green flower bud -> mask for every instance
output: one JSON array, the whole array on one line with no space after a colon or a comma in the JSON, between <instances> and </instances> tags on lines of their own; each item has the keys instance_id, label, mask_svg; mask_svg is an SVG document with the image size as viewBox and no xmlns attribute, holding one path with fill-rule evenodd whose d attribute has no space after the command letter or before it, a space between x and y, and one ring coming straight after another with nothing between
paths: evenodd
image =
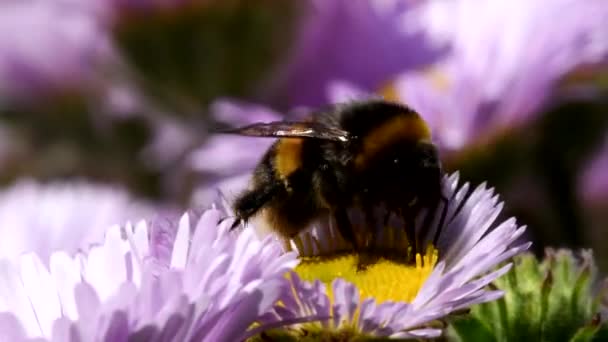
<instances>
[{"instance_id":1,"label":"green flower bud","mask_svg":"<svg viewBox=\"0 0 608 342\"><path fill-rule=\"evenodd\" d=\"M605 327L601 321L600 307L604 292L596 289L596 272L591 251L583 251L576 257L570 250L547 250L545 259L540 264L532 254L526 254L515 258L513 270L497 280L492 285L506 293L502 299L473 307L470 315L452 322L452 335L463 341L596 341L601 334L606 334Z\"/></svg>"}]
</instances>

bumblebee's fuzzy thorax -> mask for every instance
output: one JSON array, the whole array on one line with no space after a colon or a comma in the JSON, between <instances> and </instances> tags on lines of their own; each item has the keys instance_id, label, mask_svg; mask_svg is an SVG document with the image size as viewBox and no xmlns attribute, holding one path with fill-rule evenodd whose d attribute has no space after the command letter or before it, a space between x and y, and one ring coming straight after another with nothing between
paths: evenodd
<instances>
[{"instance_id":1,"label":"bumblebee's fuzzy thorax","mask_svg":"<svg viewBox=\"0 0 608 342\"><path fill-rule=\"evenodd\" d=\"M392 146L404 144L415 144L419 142L430 142L431 138L431 133L429 128L426 123L422 120L418 114L412 112L408 112L401 115L397 115L387 120L378 126L371 129L367 134L360 138L361 148L355 159L355 167L359 169L363 168L378 155L384 153L384 150Z\"/></svg>"},{"instance_id":2,"label":"bumblebee's fuzzy thorax","mask_svg":"<svg viewBox=\"0 0 608 342\"><path fill-rule=\"evenodd\" d=\"M302 152L303 138L284 138L278 140L276 144L275 158L274 163L277 176L282 179L287 178L302 166Z\"/></svg>"}]
</instances>

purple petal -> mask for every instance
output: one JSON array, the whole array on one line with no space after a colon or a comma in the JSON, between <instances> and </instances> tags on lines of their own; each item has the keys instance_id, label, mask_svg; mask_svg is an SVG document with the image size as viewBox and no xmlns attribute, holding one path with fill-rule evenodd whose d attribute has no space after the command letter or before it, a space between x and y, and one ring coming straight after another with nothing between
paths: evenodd
<instances>
[{"instance_id":1,"label":"purple petal","mask_svg":"<svg viewBox=\"0 0 608 342\"><path fill-rule=\"evenodd\" d=\"M128 339L130 331L129 327L128 318L126 312L119 311L112 314L110 320L109 325L105 333L104 337L104 341L124 341L126 342Z\"/></svg>"},{"instance_id":2,"label":"purple petal","mask_svg":"<svg viewBox=\"0 0 608 342\"><path fill-rule=\"evenodd\" d=\"M239 102L236 100L229 100L218 100L211 105L210 110L213 114L214 118L219 121L230 125L237 126L247 125L258 122L268 122L281 120L283 116L265 107Z\"/></svg>"},{"instance_id":3,"label":"purple petal","mask_svg":"<svg viewBox=\"0 0 608 342\"><path fill-rule=\"evenodd\" d=\"M570 0L523 2L488 2L481 5L468 0L459 0L450 2L432 1L424 2L413 10L403 22L408 29L426 33L429 39L450 48L450 52L442 61L428 69L403 73L394 84L400 100L411 105L429 122L435 138L444 149L457 150L473 143L483 143L489 132L498 132L502 129L534 120L554 95L559 79L581 66L605 63L608 55L608 45L605 40L605 23L608 18L608 6L601 1L586 3ZM558 26L554 25L556 20L563 24Z\"/></svg>"},{"instance_id":4,"label":"purple petal","mask_svg":"<svg viewBox=\"0 0 608 342\"><path fill-rule=\"evenodd\" d=\"M282 99L293 106L318 106L328 102L327 92L330 81L343 80L352 83L357 87L370 91L376 90L396 74L429 63L441 53L430 46L420 34L405 32L402 28L403 17L410 7L408 1L360 1L338 0L336 1L312 1L313 7L301 27L300 36L296 38L292 56L276 87L280 92Z\"/></svg>"},{"instance_id":5,"label":"purple petal","mask_svg":"<svg viewBox=\"0 0 608 342\"><path fill-rule=\"evenodd\" d=\"M76 286L75 291L76 302L78 311L79 319L84 322L95 322L97 318L98 309L101 304L100 300L98 296L93 287L86 283L81 283Z\"/></svg>"},{"instance_id":6,"label":"purple petal","mask_svg":"<svg viewBox=\"0 0 608 342\"><path fill-rule=\"evenodd\" d=\"M0 93L3 93L5 99L15 98L26 101L36 94L51 93L62 89L83 90L94 86L99 75L95 75L96 66L101 62L111 58L111 51L103 31L98 26L95 17L79 6L71 6L57 1L5 1L0 4L0 85ZM19 36L13 33L20 32Z\"/></svg>"},{"instance_id":7,"label":"purple petal","mask_svg":"<svg viewBox=\"0 0 608 342\"><path fill-rule=\"evenodd\" d=\"M11 313L5 312L0 312L0 336L2 340L9 341L18 341L25 340L26 334L22 326L17 318Z\"/></svg>"},{"instance_id":8,"label":"purple petal","mask_svg":"<svg viewBox=\"0 0 608 342\"><path fill-rule=\"evenodd\" d=\"M342 319L346 319L347 321L351 321L359 304L359 291L354 285L339 278L332 281L332 289L334 296L334 303L333 309L335 326L339 326Z\"/></svg>"},{"instance_id":9,"label":"purple petal","mask_svg":"<svg viewBox=\"0 0 608 342\"><path fill-rule=\"evenodd\" d=\"M400 339L405 338L432 339L437 338L442 335L442 329L437 329L428 328L426 329L419 329L411 330L407 332L402 332L390 335L390 338Z\"/></svg>"}]
</instances>

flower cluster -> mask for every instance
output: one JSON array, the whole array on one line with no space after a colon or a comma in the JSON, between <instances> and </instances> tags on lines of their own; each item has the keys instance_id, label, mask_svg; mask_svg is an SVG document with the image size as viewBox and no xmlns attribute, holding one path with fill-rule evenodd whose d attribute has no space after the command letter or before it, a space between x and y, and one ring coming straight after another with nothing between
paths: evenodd
<instances>
[{"instance_id":1,"label":"flower cluster","mask_svg":"<svg viewBox=\"0 0 608 342\"><path fill-rule=\"evenodd\" d=\"M473 0L257 0L89 0L0 0L0 185L0 251L0 341L115 341L164 340L187 341L296 341L384 339L483 338L499 340L545 336L590 340L608 332L602 318L606 299L596 293L590 253L584 252L580 264L569 251L549 252L544 262L530 255L519 257L543 231L575 240L576 234L593 238L601 269L608 259L602 252L608 189L608 143L595 144L607 133L606 93L608 1L596 0L477 1ZM357 252L341 236L332 217L321 218L291 240L278 239L253 220L234 230L230 199L247 186L251 172L273 140L215 134L220 130L252 123L304 118L319 106L375 97L403 103L419 113L430 128L445 170L461 170L442 178L445 200L436 208L422 208L413 224L378 203L371 219L353 207L347 212L355 233L370 248ZM534 230L530 236L512 215L524 219ZM206 208L174 216L192 206ZM496 192L506 195L506 211ZM563 307L571 308L571 316L559 312Z\"/></svg>"},{"instance_id":2,"label":"flower cluster","mask_svg":"<svg viewBox=\"0 0 608 342\"><path fill-rule=\"evenodd\" d=\"M468 184L459 187L457 174L445 179L444 190L449 198L447 220L435 245L425 236L428 253L417 255L416 265L402 264L384 260L359 273L332 224L315 226L291 242L295 251L285 251L273 235L261 239L251 227L237 232L229 230L232 223L224 209L211 208L200 213L189 212L176 219L161 219L106 227L104 240L75 252L55 246L47 260L35 248L22 254L3 257L0 262L3 286L0 290L0 319L3 337L13 340L37 337L50 340L90 340L173 336L179 340L216 341L233 341L252 337L261 332L299 334L305 333L331 334L347 330L357 336L429 337L441 335L442 330L428 324L474 304L494 300L503 294L499 291L489 291L483 288L510 268L509 264L493 271L496 265L526 249L530 244L517 242L524 230L511 219L497 226L493 223L502 208L493 192L482 185L470 193ZM32 225L22 224L23 234L42 235L34 221L47 215L43 206L40 212L31 211ZM83 212L67 211L74 216L62 219L86 227L88 221L77 219ZM409 249L405 240L396 237L393 248ZM376 243L384 243L389 237L383 236ZM406 278L410 288L402 287ZM347 255L337 259L333 255Z\"/></svg>"},{"instance_id":3,"label":"flower cluster","mask_svg":"<svg viewBox=\"0 0 608 342\"><path fill-rule=\"evenodd\" d=\"M608 46L601 32L605 32L605 23L608 18L608 7L600 1L591 2L584 6L573 0L539 1L486 2L482 5L473 0L450 1L429 1L407 13L402 25L407 32L424 32L435 45L451 47L446 56L432 65L395 74L381 91L388 97L408 104L421 113L434 129L437 141L447 150L458 150L475 143L487 143L490 138L506 129L532 121L542 113L540 109L547 105L561 80L582 66L607 63ZM557 20L569 29L557 32L554 27ZM349 84L370 92L375 89L364 88L358 83Z\"/></svg>"},{"instance_id":4,"label":"flower cluster","mask_svg":"<svg viewBox=\"0 0 608 342\"><path fill-rule=\"evenodd\" d=\"M259 241L251 230L235 235L230 233L227 224L217 224L222 216L218 209L206 210L199 218L191 214L184 214L180 219L169 246L153 245L166 241L155 237L164 232L156 225L142 221L134 225L114 226L107 229L104 241L83 253L71 254L61 251L54 252L47 267L35 252L27 253L17 258L1 260L3 284L0 294L2 337L17 341L30 337L40 337L50 340L105 340L173 338L180 340L215 341L234 341L246 338L253 323L275 303L285 283L284 273L294 267L297 262L293 253L284 253L269 239ZM163 247L171 249L170 259L155 258L151 251Z\"/></svg>"},{"instance_id":5,"label":"flower cluster","mask_svg":"<svg viewBox=\"0 0 608 342\"><path fill-rule=\"evenodd\" d=\"M32 97L49 96L59 93L72 92L95 88L101 82L100 75L95 74L99 64L110 57L110 48L106 37L88 12L77 6L52 2L36 1L5 1L0 6L0 98L9 102L23 101L28 102Z\"/></svg>"},{"instance_id":6,"label":"flower cluster","mask_svg":"<svg viewBox=\"0 0 608 342\"><path fill-rule=\"evenodd\" d=\"M43 263L47 265L52 252L62 250L71 254L103 239L105 228L112 225L121 224L126 221L151 216L153 211L152 206L132 198L125 189L81 182L60 182L44 184L29 180L23 180L0 192L0 235L8 238L0 239L0 258L14 258L23 253L35 251Z\"/></svg>"}]
</instances>

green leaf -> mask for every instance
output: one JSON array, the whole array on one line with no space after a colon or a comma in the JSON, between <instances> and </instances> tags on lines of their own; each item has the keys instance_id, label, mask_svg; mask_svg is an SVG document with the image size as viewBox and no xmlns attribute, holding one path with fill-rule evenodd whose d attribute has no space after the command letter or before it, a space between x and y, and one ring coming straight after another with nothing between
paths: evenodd
<instances>
[{"instance_id":1,"label":"green leaf","mask_svg":"<svg viewBox=\"0 0 608 342\"><path fill-rule=\"evenodd\" d=\"M484 322L472 317L465 318L461 318L456 320L452 323L451 327L454 331L449 333L456 335L459 339L459 340L464 342L469 341L478 341L497 342L496 336L492 331L490 326L485 325Z\"/></svg>"}]
</instances>

